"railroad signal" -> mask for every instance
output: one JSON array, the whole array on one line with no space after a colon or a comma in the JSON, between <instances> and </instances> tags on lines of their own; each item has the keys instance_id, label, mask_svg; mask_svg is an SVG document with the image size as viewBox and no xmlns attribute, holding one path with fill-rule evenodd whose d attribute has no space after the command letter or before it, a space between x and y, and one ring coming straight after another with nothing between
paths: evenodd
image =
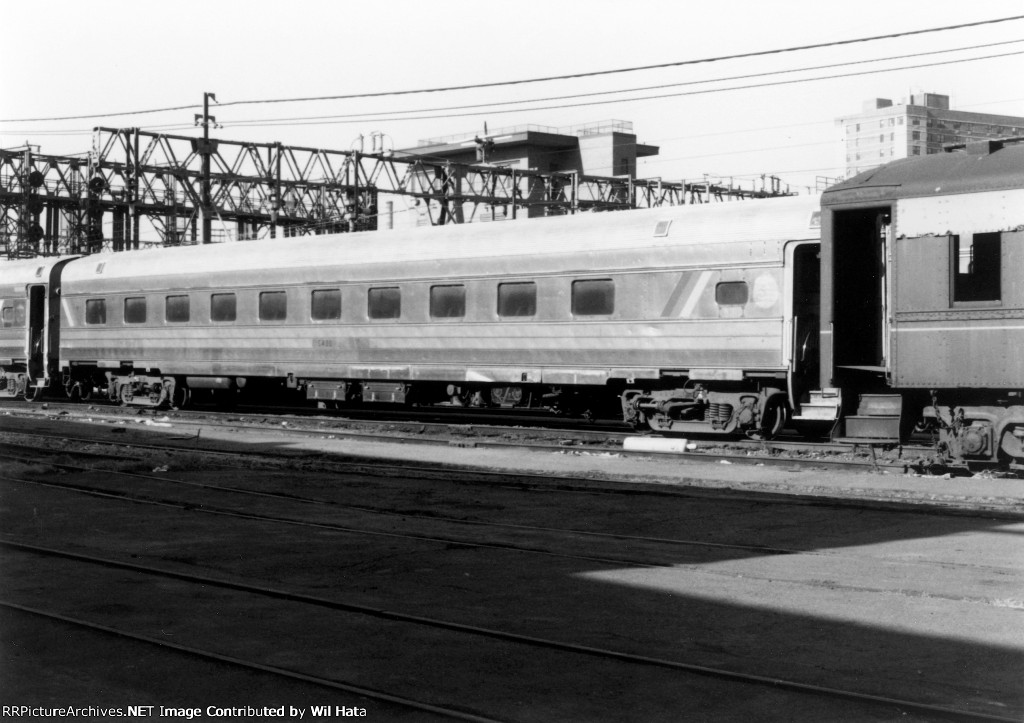
<instances>
[{"instance_id":1,"label":"railroad signal","mask_svg":"<svg viewBox=\"0 0 1024 723\"><path fill-rule=\"evenodd\" d=\"M493 139L489 138L480 138L478 135L474 140L477 145L476 154L476 160L482 163L486 163L489 156L495 147L495 143Z\"/></svg>"}]
</instances>

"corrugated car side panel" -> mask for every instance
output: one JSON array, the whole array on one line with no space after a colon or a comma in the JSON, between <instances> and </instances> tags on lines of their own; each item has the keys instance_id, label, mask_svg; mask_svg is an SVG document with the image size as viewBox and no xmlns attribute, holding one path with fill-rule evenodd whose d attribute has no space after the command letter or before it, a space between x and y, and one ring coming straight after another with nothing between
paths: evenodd
<instances>
[{"instance_id":1,"label":"corrugated car side panel","mask_svg":"<svg viewBox=\"0 0 1024 723\"><path fill-rule=\"evenodd\" d=\"M593 215L583 223L505 224L503 229L456 230L397 242L380 233L368 244L355 243L357 235L262 244L242 244L97 257L75 263L65 278L66 360L117 360L159 368L166 373L258 374L350 377L392 373L387 368L404 368L413 378L438 374L439 378L494 374L494 370L528 368L532 373L554 375L556 369L602 369L605 376L622 372L656 373L663 368L722 367L741 369L783 369L782 250L785 239L815 237L809 223L815 201L737 204L735 209L697 209L674 220L667 238L652 236L661 211ZM571 283L580 278L610 278L615 280L615 313L607 317L573 317L570 310ZM539 289L536 317L498 319L495 289L501 281L533 280ZM431 320L428 311L431 285L463 283L467 296L466 318ZM402 287L402 315L398 320L368 320L366 291L380 284ZM341 320L313 322L308 295L313 288L339 288L343 296ZM256 309L259 290L286 289L289 309L287 322L258 322ZM209 295L230 289L238 294L238 320L233 323L210 323ZM161 321L165 296L187 292L192 299L190 323L176 324ZM146 295L151 316L144 328L124 324L120 314L124 296ZM107 326L84 326L84 302L91 297L108 298ZM720 283L746 283L750 296L741 303L717 303L715 290ZM501 243L490 243L479 234L495 236Z\"/></svg>"},{"instance_id":2,"label":"corrugated car side panel","mask_svg":"<svg viewBox=\"0 0 1024 723\"><path fill-rule=\"evenodd\" d=\"M753 286L777 288L780 270L760 268L748 272L741 270L609 275L616 280L616 312L609 317L573 318L569 310L570 277L541 279L538 307L546 310L535 317L498 319L494 297L497 282L475 281L466 319L440 322L427 318L429 282L403 286L403 318L376 322L365 319L365 285L344 286L343 318L336 323L313 323L308 316L308 287L289 288L290 320L282 323L255 322L257 289L239 293L238 323L210 323L206 291L197 295L192 311L196 323L125 325L121 314L124 296L107 296L107 325L84 325L84 302L90 295L64 297L69 316L64 336L65 361L130 361L137 367L158 367L165 373L270 374L354 376L351 367L397 364L470 369L477 366L690 368L711 366L744 369L777 369L782 363L782 327L778 294L753 295L745 305L721 306L715 302L715 280L753 278ZM162 313L163 294L146 296L152 317Z\"/></svg>"}]
</instances>

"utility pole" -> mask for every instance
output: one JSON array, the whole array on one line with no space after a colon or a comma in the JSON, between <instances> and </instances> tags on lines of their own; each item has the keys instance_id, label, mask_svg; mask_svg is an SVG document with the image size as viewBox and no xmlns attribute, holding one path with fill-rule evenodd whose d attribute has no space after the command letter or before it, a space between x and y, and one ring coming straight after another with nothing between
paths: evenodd
<instances>
[{"instance_id":1,"label":"utility pole","mask_svg":"<svg viewBox=\"0 0 1024 723\"><path fill-rule=\"evenodd\" d=\"M211 99L216 102L215 93L204 92L202 115L195 114L195 125L203 124L203 140L197 149L202 157L201 185L202 227L202 244L211 244L212 228L212 214L210 168L210 157L216 145L216 141L211 142L209 138L209 128L211 121L216 126L215 117L209 115L209 103Z\"/></svg>"}]
</instances>

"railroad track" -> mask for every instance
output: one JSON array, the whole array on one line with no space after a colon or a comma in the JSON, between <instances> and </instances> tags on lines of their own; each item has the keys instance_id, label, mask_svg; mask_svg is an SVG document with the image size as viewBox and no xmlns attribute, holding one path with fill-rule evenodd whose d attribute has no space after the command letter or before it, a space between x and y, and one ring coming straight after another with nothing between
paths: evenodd
<instances>
[{"instance_id":1,"label":"railroad track","mask_svg":"<svg viewBox=\"0 0 1024 723\"><path fill-rule=\"evenodd\" d=\"M757 675L708 666L622 652L614 650L463 624L444 619L414 615L298 593L284 589L236 582L103 558L58 549L5 541L0 543L8 552L63 559L87 567L100 567L137 576L170 580L207 592L211 588L339 613L369 617L410 626L430 628L512 644L516 646L600 659L645 668L658 668L689 675L713 678L744 686L766 686L776 690L856 704L879 711L898 711L904 720L908 714L962 720L1017 722L1015 718L994 715L893 697L877 695L784 679L768 675ZM223 663L239 666L459 720L486 722L505 720L482 713L471 713L453 706L445 706L297 670L291 670L188 644L182 644L49 610L0 599L0 606L60 622Z\"/></svg>"},{"instance_id":2,"label":"railroad track","mask_svg":"<svg viewBox=\"0 0 1024 723\"><path fill-rule=\"evenodd\" d=\"M52 459L42 459L39 454L21 457L11 453L12 447L2 443L5 459L28 466L42 464L69 472L106 475L103 486L64 482L50 479L36 480L0 475L0 479L140 503L172 507L204 514L230 516L288 525L312 527L354 534L376 535L475 547L492 547L506 551L562 557L583 561L650 567L668 565L665 559L658 560L571 554L510 543L494 544L487 542L495 531L550 535L585 540L588 547L601 541L628 542L634 549L639 545L665 545L674 549L687 548L728 550L761 555L800 555L831 559L857 559L855 555L804 548L773 546L747 542L716 543L710 541L603 532L576 528L518 524L460 517L379 506L348 504L326 496L306 496L288 492L259 490L176 478L165 473L148 474L103 467L99 468L59 461L60 453L51 451ZM255 499L275 501L288 506L294 505L433 524L453 525L484 532L484 540L425 534L408 535L273 515L251 513L248 503ZM233 507L149 494L139 490L139 481L176 492L190 490L221 493L243 504ZM601 488L590 485L568 487L560 477L556 489L546 488L545 494L625 494L631 497L665 494L662 490ZM517 490L526 491L532 488L519 483L518 475L475 471L466 475L473 481L511 479ZM799 499L764 497L759 500L763 505L798 506L804 504ZM900 568L922 568L930 565L917 561L897 561L892 564ZM990 599L978 596L957 596L956 600L987 603ZM108 455L93 453L99 459L117 459ZM112 484L118 477L126 481L124 485ZM534 475L528 481L546 478L542 475ZM1000 575L1004 570L993 567L991 571ZM818 502L817 506L829 506L829 502ZM444 481L453 482L449 473ZM413 466L413 473L423 471ZM830 583L833 589L843 587ZM929 514L942 514L941 510Z\"/></svg>"},{"instance_id":3,"label":"railroad track","mask_svg":"<svg viewBox=\"0 0 1024 723\"><path fill-rule=\"evenodd\" d=\"M334 460L316 452L272 449L228 448L223 445L200 444L201 433L170 437L155 445L149 436L144 442L124 434L114 440L98 436L79 437L43 429L13 431L0 427L9 449L18 449L17 439L24 440L22 448L34 456L69 443L74 447L67 452L80 455L119 459L151 453L203 455L204 464L235 465L242 461L259 459L261 464L274 464L290 468L297 464L308 470L358 471L374 474L382 473L426 475L451 481L463 478L475 480L486 478L522 489L537 485L541 489L550 489L553 480L549 473L461 468L457 465L398 462L366 458ZM940 510L947 514L975 514L982 512L1006 519L1018 519L1022 512L1017 505L1007 505L1007 500L976 498L963 499L959 496L930 495L913 501L924 512ZM639 487L633 482L621 483L605 475L589 476L562 474L557 477L557 488L587 494L636 495ZM714 497L724 495L735 497L746 493L707 486L695 477L679 475L674 484L645 489L643 494L654 495ZM859 507L867 509L906 508L906 500L858 494L825 498L803 496L796 504ZM539 448L554 452L576 454L579 449L559 445ZM767 488L753 492L757 499L770 499L773 493L770 484ZM736 458L747 464L760 464L757 457L742 455ZM322 437L325 433L295 430L294 435ZM793 501L793 494L778 494L782 499ZM108 448L110 452L99 452L96 448ZM261 431L267 431L267 427L256 427ZM716 454L711 459L724 459ZM272 432L280 433L275 425ZM784 460L775 460L781 466Z\"/></svg>"},{"instance_id":4,"label":"railroad track","mask_svg":"<svg viewBox=\"0 0 1024 723\"><path fill-rule=\"evenodd\" d=\"M78 569L99 567L125 574L172 580L206 590L215 589L350 615L366 616L390 622L485 638L503 646L507 644L647 668L655 668L681 674L711 678L745 686L764 686L787 693L852 703L873 708L895 710L927 719L946 717L961 720L1012 720L1004 717L944 706L720 667L639 654L592 645L464 623L440 617L408 613L318 596L283 588L193 573L171 568L18 541L6 535L0 544L23 555L50 557L73 562ZM103 471L106 476L103 486L36 480L9 480L17 485L33 485L110 500L175 508L193 515L229 517L251 523L297 526L350 534L396 537L418 544L455 545L488 549L499 554L539 554L606 566L661 567L670 564L668 560L618 558L557 552L522 545L490 543L491 534L485 540L468 541L448 535L406 534L328 524L315 520L252 513L247 504L237 509L225 508L219 499L205 501L194 498L168 499L138 490L139 482L180 491L183 487L238 497L273 498L277 505L340 508L365 514L418 518L418 522L469 525L475 529L499 529L587 539L590 546L596 538L627 542L632 550L640 543L692 547L716 547L763 555L816 554L812 551L760 545L716 545L703 541L597 533L584 530L518 525L418 515L394 510L367 510L364 506L340 505L329 499L307 498L207 484L195 484L156 476ZM155 636L127 631L111 625L9 600L2 601L3 606L113 635L127 636L143 645L163 645L188 654L255 669L463 720L494 720L484 711L467 712L463 706L445 706L367 687L349 681L330 679L300 670L289 670L195 645L169 644ZM117 477L127 480L128 485L113 484ZM959 597L958 602L987 602Z\"/></svg>"},{"instance_id":5,"label":"railroad track","mask_svg":"<svg viewBox=\"0 0 1024 723\"><path fill-rule=\"evenodd\" d=\"M47 409L25 404L19 405L17 410L35 416L41 413L65 415L69 418L117 423L142 419L186 426L264 431L272 429L279 433L298 436L329 436L414 444L446 443L457 446L498 449L519 447L567 453L612 451L622 455L651 456L652 452L634 452L623 450L623 441L641 435L623 430L621 424L595 428L530 426L525 428L483 423L464 418L455 418L446 422L410 421L404 410L401 417L389 412L374 420L357 420L310 414L305 415L203 411L179 411L155 415L147 410L142 418L139 411L110 406L84 413L80 404L46 404ZM692 451L672 453L682 460L724 460L731 463L779 466L808 466L833 469L903 472L930 455L931 447L913 445L900 448L896 459L890 455L879 459L871 449L853 449L848 445L787 439L764 440L715 438L694 440ZM531 417L533 425L550 421Z\"/></svg>"},{"instance_id":6,"label":"railroad track","mask_svg":"<svg viewBox=\"0 0 1024 723\"><path fill-rule=\"evenodd\" d=\"M309 684L332 691L354 695L358 697L434 715L444 719L468 721L472 723L500 723L500 719L474 714L452 707L437 705L346 682L220 653L192 645L183 645L157 636L137 633L98 623L80 617L32 606L23 605L0 599L0 607L9 610L44 619L54 624L71 626L106 636L126 639L136 643L182 654L191 658L263 674L268 674L276 678L304 684ZM358 711L359 707L351 705L351 710ZM214 674L223 675L222 671L218 670ZM351 715L361 715L356 711Z\"/></svg>"}]
</instances>

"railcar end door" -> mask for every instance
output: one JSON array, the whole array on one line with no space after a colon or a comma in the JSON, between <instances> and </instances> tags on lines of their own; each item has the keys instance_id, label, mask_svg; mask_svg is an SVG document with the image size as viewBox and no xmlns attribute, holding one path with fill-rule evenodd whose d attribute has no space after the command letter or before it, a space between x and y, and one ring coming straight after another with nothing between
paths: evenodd
<instances>
[{"instance_id":1,"label":"railcar end door","mask_svg":"<svg viewBox=\"0 0 1024 723\"><path fill-rule=\"evenodd\" d=\"M820 243L815 240L788 244L786 250L786 284L790 291L787 301L789 325L788 343L789 355L789 392L791 405L797 406L810 389L816 388L819 380L820 294Z\"/></svg>"},{"instance_id":2,"label":"railcar end door","mask_svg":"<svg viewBox=\"0 0 1024 723\"><path fill-rule=\"evenodd\" d=\"M45 285L31 285L28 290L27 335L27 373L30 385L41 377L45 376L46 368L45 359L46 347L46 308L47 294Z\"/></svg>"}]
</instances>

